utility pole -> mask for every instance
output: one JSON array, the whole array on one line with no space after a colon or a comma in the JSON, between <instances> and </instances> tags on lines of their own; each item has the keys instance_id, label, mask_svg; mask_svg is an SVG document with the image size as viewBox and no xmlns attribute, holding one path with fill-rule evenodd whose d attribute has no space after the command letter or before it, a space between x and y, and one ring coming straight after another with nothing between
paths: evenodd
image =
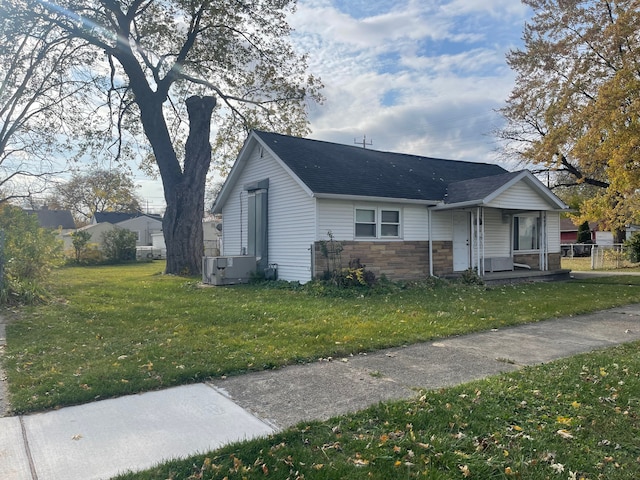
<instances>
[{"instance_id":1,"label":"utility pole","mask_svg":"<svg viewBox=\"0 0 640 480\"><path fill-rule=\"evenodd\" d=\"M364 135L362 141L359 141L354 138L354 144L358 144L356 145L362 144L363 149L367 149L366 148L367 145L371 146L372 145L372 141L371 141L367 143L366 139L366 135Z\"/></svg>"}]
</instances>

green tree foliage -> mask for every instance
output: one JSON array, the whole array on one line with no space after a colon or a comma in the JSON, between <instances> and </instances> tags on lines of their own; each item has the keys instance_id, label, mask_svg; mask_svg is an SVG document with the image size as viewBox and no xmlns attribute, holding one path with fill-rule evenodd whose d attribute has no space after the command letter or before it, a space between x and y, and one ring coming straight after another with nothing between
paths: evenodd
<instances>
[{"instance_id":1,"label":"green tree foliage","mask_svg":"<svg viewBox=\"0 0 640 480\"><path fill-rule=\"evenodd\" d=\"M107 261L111 263L120 263L136 260L136 233L126 229L116 227L112 230L102 233L102 247L104 255Z\"/></svg>"},{"instance_id":2,"label":"green tree foliage","mask_svg":"<svg viewBox=\"0 0 640 480\"><path fill-rule=\"evenodd\" d=\"M630 261L634 263L640 262L640 233L634 233L629 239L625 241L624 245L627 256Z\"/></svg>"},{"instance_id":3,"label":"green tree foliage","mask_svg":"<svg viewBox=\"0 0 640 480\"><path fill-rule=\"evenodd\" d=\"M4 237L4 246L2 254L3 271L0 287L0 303L32 303L46 297L46 281L51 269L62 261L62 244L55 236L54 231L40 227L37 216L26 214L22 209L3 203L0 207L0 230Z\"/></svg>"},{"instance_id":4,"label":"green tree foliage","mask_svg":"<svg viewBox=\"0 0 640 480\"><path fill-rule=\"evenodd\" d=\"M74 248L75 256L76 263L80 263L82 259L83 255L86 251L88 247L89 242L91 238L91 234L85 230L77 230L71 234L72 240L72 244Z\"/></svg>"},{"instance_id":5,"label":"green tree foliage","mask_svg":"<svg viewBox=\"0 0 640 480\"><path fill-rule=\"evenodd\" d=\"M599 221L612 230L619 231L628 223L639 220L640 150L640 9L636 0L523 0L535 13L524 29L524 48L511 51L506 59L517 75L515 87L501 112L509 123L498 135L506 142L507 152L560 174L558 184L565 187L586 185L596 187L595 194L583 195L580 207L580 220Z\"/></svg>"},{"instance_id":6,"label":"green tree foliage","mask_svg":"<svg viewBox=\"0 0 640 480\"><path fill-rule=\"evenodd\" d=\"M577 243L592 243L591 231L588 220L578 225L577 238Z\"/></svg>"},{"instance_id":7,"label":"green tree foliage","mask_svg":"<svg viewBox=\"0 0 640 480\"><path fill-rule=\"evenodd\" d=\"M9 14L32 19L60 30L63 35L83 43L95 56L84 71L100 76L94 83L103 87L105 108L91 118L93 123L105 118L112 122L109 133L117 132L119 151L124 151L126 140L146 136L149 148L146 166L160 173L167 207L163 220L163 230L167 247L167 273L196 273L200 271L203 247L202 224L206 178L212 158L209 140L212 118L218 133L213 143L218 168L224 170L235 157L248 129L255 128L305 135L309 132L306 117L309 100L320 101L320 81L307 73L306 59L289 42L290 27L286 18L295 10L295 0L260 0L248 2L233 0L178 0L164 1L132 0L127 1L63 0L44 2L37 0L7 0Z\"/></svg>"},{"instance_id":8,"label":"green tree foliage","mask_svg":"<svg viewBox=\"0 0 640 480\"><path fill-rule=\"evenodd\" d=\"M86 224L96 212L114 211L134 213L141 210L140 201L135 192L136 185L125 171L118 170L93 169L85 173L75 173L68 182L60 183L55 187L54 192L47 200L49 207L70 210L74 216L78 224Z\"/></svg>"}]
</instances>

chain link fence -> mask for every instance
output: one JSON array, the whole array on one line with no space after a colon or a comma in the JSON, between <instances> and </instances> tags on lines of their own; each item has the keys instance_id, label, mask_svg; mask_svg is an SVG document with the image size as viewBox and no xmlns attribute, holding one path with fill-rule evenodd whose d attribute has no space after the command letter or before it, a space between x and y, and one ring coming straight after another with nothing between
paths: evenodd
<instances>
[{"instance_id":1,"label":"chain link fence","mask_svg":"<svg viewBox=\"0 0 640 480\"><path fill-rule=\"evenodd\" d=\"M629 260L629 256L626 247L622 244L614 244L610 245L594 245L591 251L591 270L615 269L633 266L634 264Z\"/></svg>"}]
</instances>

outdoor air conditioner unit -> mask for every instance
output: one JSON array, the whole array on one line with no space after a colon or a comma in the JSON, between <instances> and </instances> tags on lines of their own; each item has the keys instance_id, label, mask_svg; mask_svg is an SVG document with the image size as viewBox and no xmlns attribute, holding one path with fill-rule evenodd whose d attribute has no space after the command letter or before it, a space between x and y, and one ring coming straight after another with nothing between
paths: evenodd
<instances>
[{"instance_id":1,"label":"outdoor air conditioner unit","mask_svg":"<svg viewBox=\"0 0 640 480\"><path fill-rule=\"evenodd\" d=\"M203 257L202 280L204 284L217 285L231 285L235 284L248 283L251 277L255 274L257 266L255 256L226 256L222 257Z\"/></svg>"}]
</instances>

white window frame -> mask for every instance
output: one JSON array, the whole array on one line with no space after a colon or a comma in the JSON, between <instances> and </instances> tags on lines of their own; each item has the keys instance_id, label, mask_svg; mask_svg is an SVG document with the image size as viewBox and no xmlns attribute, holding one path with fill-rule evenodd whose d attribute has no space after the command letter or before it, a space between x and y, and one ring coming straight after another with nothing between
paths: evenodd
<instances>
[{"instance_id":1,"label":"white window frame","mask_svg":"<svg viewBox=\"0 0 640 480\"><path fill-rule=\"evenodd\" d=\"M522 214L513 216L512 232L513 250L515 252L540 252L541 233L542 223L538 214ZM520 238L520 226L522 219L532 220L535 224L536 244L536 248L521 248L519 239L516 245L516 233Z\"/></svg>"},{"instance_id":2,"label":"white window frame","mask_svg":"<svg viewBox=\"0 0 640 480\"><path fill-rule=\"evenodd\" d=\"M356 206L354 210L354 237L356 240L363 239L378 239L382 240L389 239L398 239L402 238L402 211L400 208L386 207ZM372 236L357 235L358 225L372 225L374 229L374 235ZM358 222L358 211L368 211L374 213L373 221L369 222L362 221ZM392 212L397 213L397 222L382 222L383 212ZM397 235L383 235L383 226L390 226L388 225L394 226L397 230Z\"/></svg>"}]
</instances>

